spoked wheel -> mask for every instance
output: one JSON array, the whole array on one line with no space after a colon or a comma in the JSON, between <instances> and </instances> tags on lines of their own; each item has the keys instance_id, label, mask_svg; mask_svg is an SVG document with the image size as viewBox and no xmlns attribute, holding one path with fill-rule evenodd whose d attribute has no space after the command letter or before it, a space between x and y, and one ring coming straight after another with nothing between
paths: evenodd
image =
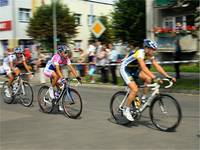
<instances>
[{"instance_id":1,"label":"spoked wheel","mask_svg":"<svg viewBox=\"0 0 200 150\"><path fill-rule=\"evenodd\" d=\"M64 94L62 98L62 103L64 111L64 114L70 118L73 118L74 119L80 116L82 111L82 100L79 93L74 89L70 88L64 93Z\"/></svg>"},{"instance_id":2,"label":"spoked wheel","mask_svg":"<svg viewBox=\"0 0 200 150\"><path fill-rule=\"evenodd\" d=\"M33 101L33 96L34 98L33 91L33 90L31 86L28 82L23 82L23 84L21 88L18 92L21 92L19 94L20 100L23 106L24 105L26 107L28 107L32 105Z\"/></svg>"},{"instance_id":3,"label":"spoked wheel","mask_svg":"<svg viewBox=\"0 0 200 150\"><path fill-rule=\"evenodd\" d=\"M150 116L153 123L156 127L162 131L173 131L177 128L181 121L182 117L181 109L179 104L176 99L175 100L172 96L165 94L161 94L153 100L152 104L150 107Z\"/></svg>"},{"instance_id":4,"label":"spoked wheel","mask_svg":"<svg viewBox=\"0 0 200 150\"><path fill-rule=\"evenodd\" d=\"M8 86L8 81L5 81L3 84L1 91L1 94L3 98L5 103L9 104L13 103L14 99L14 98L10 92L7 92L8 88L7 84ZM12 91L12 89L11 89L8 91Z\"/></svg>"},{"instance_id":5,"label":"spoked wheel","mask_svg":"<svg viewBox=\"0 0 200 150\"><path fill-rule=\"evenodd\" d=\"M38 99L38 103L40 107L41 110L46 113L50 113L53 109L52 100L50 97L49 91L49 87L47 86L42 86L39 90L37 98Z\"/></svg>"},{"instance_id":6,"label":"spoked wheel","mask_svg":"<svg viewBox=\"0 0 200 150\"><path fill-rule=\"evenodd\" d=\"M126 96L126 92L124 91L120 91L116 93L112 96L110 103L110 111L113 117L118 124L120 124L125 125L130 123L130 121L125 118L127 117L124 117L123 112L119 107L121 103L125 97Z\"/></svg>"}]
</instances>

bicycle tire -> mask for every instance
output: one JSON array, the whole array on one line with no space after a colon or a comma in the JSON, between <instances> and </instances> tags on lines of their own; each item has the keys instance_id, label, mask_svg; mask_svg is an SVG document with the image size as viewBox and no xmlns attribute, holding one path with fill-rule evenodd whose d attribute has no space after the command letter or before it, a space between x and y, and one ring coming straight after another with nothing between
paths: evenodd
<instances>
[{"instance_id":1,"label":"bicycle tire","mask_svg":"<svg viewBox=\"0 0 200 150\"><path fill-rule=\"evenodd\" d=\"M182 117L182 114L180 105L176 99L171 96L167 94L159 94L158 96L154 98L150 107L150 117L152 122L159 130L168 132L175 131L175 130L179 125L181 121ZM169 121L166 119L170 119Z\"/></svg>"},{"instance_id":2,"label":"bicycle tire","mask_svg":"<svg viewBox=\"0 0 200 150\"><path fill-rule=\"evenodd\" d=\"M20 100L22 105L26 107L30 107L31 106L33 102L34 96L33 90L31 86L28 82L24 81L23 80L24 91L25 89L25 95L28 95L26 97L23 95L24 93L22 93L22 89L19 90L20 94Z\"/></svg>"},{"instance_id":3,"label":"bicycle tire","mask_svg":"<svg viewBox=\"0 0 200 150\"><path fill-rule=\"evenodd\" d=\"M82 100L80 95L76 90L72 88L68 88L65 92L63 96L62 97L62 104L64 112L64 115L70 118L75 119L81 115L82 111Z\"/></svg>"},{"instance_id":4,"label":"bicycle tire","mask_svg":"<svg viewBox=\"0 0 200 150\"><path fill-rule=\"evenodd\" d=\"M5 87L7 86L8 82L9 81L5 81L3 84L1 91L1 94L3 99L5 103L9 104L13 103L14 99L14 97L13 96L9 97L7 97L5 91Z\"/></svg>"},{"instance_id":5,"label":"bicycle tire","mask_svg":"<svg viewBox=\"0 0 200 150\"><path fill-rule=\"evenodd\" d=\"M42 111L42 112L47 113L53 112L52 111L54 106L53 107L52 101L50 97L49 92L48 93L49 87L47 86L42 86L39 90L38 92L37 99L39 106Z\"/></svg>"},{"instance_id":6,"label":"bicycle tire","mask_svg":"<svg viewBox=\"0 0 200 150\"><path fill-rule=\"evenodd\" d=\"M113 117L117 124L126 125L130 123L130 122L132 122L127 119L126 118L123 114L123 112L120 108L119 110L119 106L121 103L126 94L126 92L124 91L119 91L115 93L112 97L110 103L110 110L112 117ZM116 102L116 106L115 104Z\"/></svg>"}]
</instances>

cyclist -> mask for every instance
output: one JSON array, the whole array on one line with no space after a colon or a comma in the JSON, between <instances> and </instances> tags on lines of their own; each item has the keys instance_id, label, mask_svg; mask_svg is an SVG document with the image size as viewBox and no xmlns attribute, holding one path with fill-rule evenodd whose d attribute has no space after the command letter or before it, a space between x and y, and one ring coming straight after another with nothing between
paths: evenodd
<instances>
[{"instance_id":1,"label":"cyclist","mask_svg":"<svg viewBox=\"0 0 200 150\"><path fill-rule=\"evenodd\" d=\"M123 114L128 120L133 121L134 121L134 119L131 114L130 111L130 107L133 100L135 100L135 97L138 91L138 87L134 79L137 79L138 77L144 81L144 84L149 84L153 81L157 83L159 79L149 70L145 63L145 61L150 60L152 64L158 72L167 78L172 79L175 83L176 79L167 74L164 70L157 62L154 56L154 54L157 49L157 45L155 42L148 39L145 39L143 43L143 45L144 49L140 49L136 50L133 54L124 59L124 60L121 64L120 69L120 73L122 77L125 82L129 87L131 90L131 91L128 97L127 102L126 108L124 109ZM148 91L148 88L145 88L144 91L144 95L146 95ZM135 67L133 67L131 69L127 66L131 63L132 67L133 66L134 63Z\"/></svg>"},{"instance_id":2,"label":"cyclist","mask_svg":"<svg viewBox=\"0 0 200 150\"><path fill-rule=\"evenodd\" d=\"M8 84L8 86L5 91L7 97L11 97L11 93L10 88L12 84L12 83L14 80L15 76L19 75L21 71L20 72L19 66L20 64L24 64L23 65L27 71L28 72L30 72L30 67L27 65L25 56L24 56L23 52L24 52L23 48L17 47L15 48L14 49L14 53L8 53L8 56L4 58L3 63L3 67L9 79ZM32 77L31 73L29 77Z\"/></svg>"},{"instance_id":3,"label":"cyclist","mask_svg":"<svg viewBox=\"0 0 200 150\"><path fill-rule=\"evenodd\" d=\"M70 53L70 48L64 45L58 45L57 49L57 53L55 54L54 55L51 60L48 61L44 70L44 74L51 79L51 85L49 89L50 98L55 99L55 92L59 89L59 85L58 81L60 78L61 82L65 82L65 81L61 68L63 65L67 65L72 72L72 74L76 77L79 82L81 82L81 78L78 76L77 72L73 66L71 64L70 57L69 59Z\"/></svg>"}]
</instances>

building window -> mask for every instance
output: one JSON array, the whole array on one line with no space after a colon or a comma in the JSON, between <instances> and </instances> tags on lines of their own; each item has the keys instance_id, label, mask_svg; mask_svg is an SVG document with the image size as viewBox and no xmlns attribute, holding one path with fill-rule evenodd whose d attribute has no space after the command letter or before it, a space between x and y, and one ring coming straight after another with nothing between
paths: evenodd
<instances>
[{"instance_id":1,"label":"building window","mask_svg":"<svg viewBox=\"0 0 200 150\"><path fill-rule=\"evenodd\" d=\"M90 26L94 23L96 16L94 15L88 15L88 25Z\"/></svg>"},{"instance_id":2,"label":"building window","mask_svg":"<svg viewBox=\"0 0 200 150\"><path fill-rule=\"evenodd\" d=\"M75 20L75 24L77 25L81 25L81 14L74 14Z\"/></svg>"},{"instance_id":3,"label":"building window","mask_svg":"<svg viewBox=\"0 0 200 150\"><path fill-rule=\"evenodd\" d=\"M8 4L8 0L0 0L0 7L7 6Z\"/></svg>"},{"instance_id":4,"label":"building window","mask_svg":"<svg viewBox=\"0 0 200 150\"><path fill-rule=\"evenodd\" d=\"M169 29L173 29L175 27L174 22L174 21L173 17L167 17L169 18L164 18L164 27Z\"/></svg>"},{"instance_id":5,"label":"building window","mask_svg":"<svg viewBox=\"0 0 200 150\"><path fill-rule=\"evenodd\" d=\"M187 15L186 18L186 22L187 26L190 25L190 26L194 26L195 24L195 20L194 15Z\"/></svg>"},{"instance_id":6,"label":"building window","mask_svg":"<svg viewBox=\"0 0 200 150\"><path fill-rule=\"evenodd\" d=\"M29 22L30 16L31 9L30 11L30 9L20 8L19 9L19 21L24 22Z\"/></svg>"},{"instance_id":7,"label":"building window","mask_svg":"<svg viewBox=\"0 0 200 150\"><path fill-rule=\"evenodd\" d=\"M75 45L75 51L81 48L81 42L83 41L79 40L76 40L74 41Z\"/></svg>"},{"instance_id":8,"label":"building window","mask_svg":"<svg viewBox=\"0 0 200 150\"><path fill-rule=\"evenodd\" d=\"M174 29L176 28L177 23L179 23L182 27L183 29L187 29L187 26L194 26L195 22L194 24L195 20L194 22L194 16L192 15L189 15L185 16L180 16L170 17L164 18L164 20L163 24L165 28Z\"/></svg>"}]
</instances>

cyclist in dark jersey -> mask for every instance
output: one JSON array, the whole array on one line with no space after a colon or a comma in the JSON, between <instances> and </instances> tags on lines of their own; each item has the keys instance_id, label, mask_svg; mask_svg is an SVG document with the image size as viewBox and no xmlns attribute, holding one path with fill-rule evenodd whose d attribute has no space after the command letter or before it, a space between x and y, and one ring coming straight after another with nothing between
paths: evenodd
<instances>
[{"instance_id":1,"label":"cyclist in dark jersey","mask_svg":"<svg viewBox=\"0 0 200 150\"><path fill-rule=\"evenodd\" d=\"M144 48L145 49L140 49L136 50L133 54L124 59L124 60L121 64L120 69L120 73L125 82L129 87L131 90L130 94L129 94L127 102L127 106L123 113L126 118L131 121L135 121L134 120L130 112L130 107L133 100L135 100L135 97L138 91L138 87L135 81L134 80L135 78L139 78L143 80L145 84L149 84L153 81L159 80L156 77L149 69L146 65L145 63L147 60L151 61L152 64L158 72L162 74L163 76L172 79L175 83L176 79L168 75L164 70L157 62L154 56L154 52L155 52L157 48L157 44L154 42L148 39L145 39L143 44ZM147 87L144 91L144 94L147 94L148 90ZM131 69L127 66L132 65Z\"/></svg>"}]
</instances>

